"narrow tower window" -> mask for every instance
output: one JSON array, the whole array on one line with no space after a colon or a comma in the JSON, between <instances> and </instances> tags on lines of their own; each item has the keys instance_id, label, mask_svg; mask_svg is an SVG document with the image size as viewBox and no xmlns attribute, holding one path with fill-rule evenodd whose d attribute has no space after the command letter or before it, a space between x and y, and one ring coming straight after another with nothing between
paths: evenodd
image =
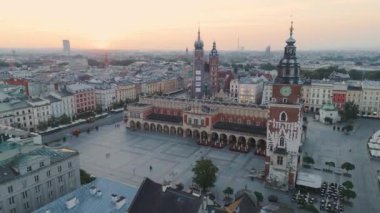
<instances>
[{"instance_id":1,"label":"narrow tower window","mask_svg":"<svg viewBox=\"0 0 380 213\"><path fill-rule=\"evenodd\" d=\"M287 114L285 112L281 112L280 115L280 121L287 121Z\"/></svg>"}]
</instances>

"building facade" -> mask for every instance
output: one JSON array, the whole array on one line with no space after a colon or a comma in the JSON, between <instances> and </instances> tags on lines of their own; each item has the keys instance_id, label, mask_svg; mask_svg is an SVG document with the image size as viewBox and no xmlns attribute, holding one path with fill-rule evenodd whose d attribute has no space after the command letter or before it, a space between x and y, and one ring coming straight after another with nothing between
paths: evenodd
<instances>
[{"instance_id":1,"label":"building facade","mask_svg":"<svg viewBox=\"0 0 380 213\"><path fill-rule=\"evenodd\" d=\"M65 148L61 149L55 149L39 145L28 143L7 151L4 153L0 153L0 212L9 213L16 213L31 212L69 192L73 191L80 186L79 161L79 152ZM23 150L20 155L18 149Z\"/></svg>"},{"instance_id":2,"label":"building facade","mask_svg":"<svg viewBox=\"0 0 380 213\"><path fill-rule=\"evenodd\" d=\"M116 100L117 102L129 100L134 100L137 98L137 94L136 85L131 83L118 83L116 86L115 90L116 92Z\"/></svg>"},{"instance_id":3,"label":"building facade","mask_svg":"<svg viewBox=\"0 0 380 213\"><path fill-rule=\"evenodd\" d=\"M264 84L263 80L261 78L257 78L245 77L246 78L235 79L231 81L230 88L230 97L233 101L241 103L248 103L259 104L262 99L263 90Z\"/></svg>"},{"instance_id":4,"label":"building facade","mask_svg":"<svg viewBox=\"0 0 380 213\"><path fill-rule=\"evenodd\" d=\"M93 111L96 109L95 95L95 91L94 87L88 85L82 84L71 84L73 85L68 85L66 88L68 92L73 93L75 102L75 112L76 114Z\"/></svg>"},{"instance_id":5,"label":"building facade","mask_svg":"<svg viewBox=\"0 0 380 213\"><path fill-rule=\"evenodd\" d=\"M36 128L39 124L43 123L47 123L50 118L51 118L52 114L51 104L50 104L49 100L44 99L40 98L32 98L27 101L29 105L33 106L32 107L34 122L33 122Z\"/></svg>"}]
</instances>

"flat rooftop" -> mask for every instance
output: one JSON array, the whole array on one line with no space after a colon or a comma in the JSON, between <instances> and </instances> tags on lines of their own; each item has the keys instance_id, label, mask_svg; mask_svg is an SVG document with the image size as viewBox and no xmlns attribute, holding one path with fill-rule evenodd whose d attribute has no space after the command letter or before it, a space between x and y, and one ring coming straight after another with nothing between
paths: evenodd
<instances>
[{"instance_id":1,"label":"flat rooftop","mask_svg":"<svg viewBox=\"0 0 380 213\"><path fill-rule=\"evenodd\" d=\"M126 212L130 205L133 199L137 192L137 188L126 185L118 182L112 181L108 179L102 178L97 177L96 180L88 184L82 186L76 190L63 196L56 200L50 203L35 211L35 213L46 213L49 209L51 213L52 212L67 212L71 213L94 212ZM118 210L115 205L111 200L111 195L113 194L117 195L118 199L121 196L125 197L126 203ZM80 202L73 207L74 208L68 209L66 206L66 201L75 197ZM92 195L90 192L91 188L95 188L97 192L99 189L102 195L100 196L96 194Z\"/></svg>"}]
</instances>

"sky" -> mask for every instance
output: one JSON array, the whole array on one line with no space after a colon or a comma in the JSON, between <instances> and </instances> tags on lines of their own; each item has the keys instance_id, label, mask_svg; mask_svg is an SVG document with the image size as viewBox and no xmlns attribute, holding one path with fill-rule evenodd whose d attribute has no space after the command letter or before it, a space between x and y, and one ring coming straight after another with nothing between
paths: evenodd
<instances>
[{"instance_id":1,"label":"sky","mask_svg":"<svg viewBox=\"0 0 380 213\"><path fill-rule=\"evenodd\" d=\"M62 39L69 39L72 47L79 49L115 49L138 50L185 50L187 46L192 51L199 24L201 31L201 36L205 44L205 49L211 49L214 39L219 50L236 50L239 42L240 46L248 50L263 50L266 46L271 45L272 49L282 49L289 34L290 20L294 21L294 35L299 49L308 50L364 49L375 50L380 50L380 0L189 0L58 0L1 0L0 13L0 48L62 48Z\"/></svg>"}]
</instances>

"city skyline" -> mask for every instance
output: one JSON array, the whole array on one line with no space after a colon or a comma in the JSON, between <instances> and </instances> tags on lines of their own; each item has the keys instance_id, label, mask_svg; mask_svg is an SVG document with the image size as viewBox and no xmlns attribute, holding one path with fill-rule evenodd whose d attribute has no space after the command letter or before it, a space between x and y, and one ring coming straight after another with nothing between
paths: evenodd
<instances>
[{"instance_id":1,"label":"city skyline","mask_svg":"<svg viewBox=\"0 0 380 213\"><path fill-rule=\"evenodd\" d=\"M352 49L375 50L380 50L380 40L376 37L380 32L379 22L380 18L375 8L380 7L380 2L373 0L360 1L356 0L311 1L305 2L300 0L290 1L253 1L241 0L232 2L228 1L209 1L205 3L201 1L183 2L168 0L152 3L147 1L133 2L116 0L111 3L101 3L84 0L80 2L69 0L59 3L43 0L29 2L17 1L2 3L3 12L0 21L2 27L0 31L0 48L61 48L61 41L65 39L70 40L73 49L114 49L137 50L178 50L193 49L193 43L197 35L198 22L201 29L201 36L207 50L212 48L212 43L215 39L219 50L236 50L238 46L243 47L247 50L262 50L270 44L273 50L279 50L283 48L284 38L288 37L290 20L293 19L295 24L295 38L302 43L300 50L332 50L337 49L348 50Z\"/></svg>"}]
</instances>

